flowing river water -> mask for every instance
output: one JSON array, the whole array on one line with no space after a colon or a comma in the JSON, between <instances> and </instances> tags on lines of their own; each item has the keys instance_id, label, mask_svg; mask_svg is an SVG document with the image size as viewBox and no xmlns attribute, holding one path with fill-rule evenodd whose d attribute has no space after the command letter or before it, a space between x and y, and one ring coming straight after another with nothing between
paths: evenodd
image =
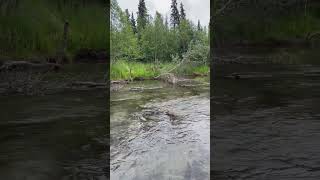
<instances>
[{"instance_id":1,"label":"flowing river water","mask_svg":"<svg viewBox=\"0 0 320 180\"><path fill-rule=\"evenodd\" d=\"M208 84L185 88L170 85L157 81L146 81L131 84L118 92L111 94L111 142L110 150L111 164L110 171L112 180L147 180L151 179L156 180L173 179L177 180L182 179L209 179L210 149L210 113L209 88Z\"/></svg>"},{"instance_id":2,"label":"flowing river water","mask_svg":"<svg viewBox=\"0 0 320 180\"><path fill-rule=\"evenodd\" d=\"M0 125L0 179L34 180L79 179L106 179L106 173L110 171L112 179L136 180L153 179L189 179L202 180L209 179L210 169L214 180L236 179L291 179L320 179L319 157L320 147L318 141L320 137L319 109L320 101L320 78L319 53L315 51L284 50L280 52L270 52L259 54L248 52L242 52L235 55L263 57L269 63L261 63L261 58L251 58L243 59L248 61L255 60L260 63L246 64L220 64L216 66L216 76L213 81L213 96L211 100L213 115L210 123L209 90L208 84L200 84L196 86L180 87L157 81L147 81L131 83L118 91L111 93L110 112L110 170L107 166L107 133L106 111L107 103L104 89L65 90L46 95L36 96L9 95L0 97L1 118ZM210 159L210 141L213 145L212 154L213 159ZM234 72L241 78L224 78L224 76L235 77ZM212 127L212 135L210 140L210 124ZM98 72L93 68L93 72Z\"/></svg>"},{"instance_id":3,"label":"flowing river water","mask_svg":"<svg viewBox=\"0 0 320 180\"><path fill-rule=\"evenodd\" d=\"M214 92L212 100L213 115L211 140L213 144L211 164L212 178L216 180L243 180L269 180L273 179L290 180L300 179L307 180L315 180L320 179L320 146L319 141L320 135L320 55L317 50L289 50L283 49L272 54L262 55L268 63L255 59L261 63L243 65L241 64L218 65L214 68L218 71L214 80ZM235 72L240 75L240 79L223 78L223 76ZM251 56L254 54L241 52L242 57ZM248 62L254 59L247 58Z\"/></svg>"},{"instance_id":4,"label":"flowing river water","mask_svg":"<svg viewBox=\"0 0 320 180\"><path fill-rule=\"evenodd\" d=\"M95 65L76 65L57 74L49 74L49 78L60 76L58 82L51 80L47 87L55 86L48 93L29 96L17 94L0 95L0 179L11 180L79 180L106 179L107 175L107 156L106 152L107 144L107 104L106 89L88 89L84 88L76 89L64 89L64 83L68 81L85 80L95 81L98 79L103 79L105 65L101 64Z\"/></svg>"}]
</instances>

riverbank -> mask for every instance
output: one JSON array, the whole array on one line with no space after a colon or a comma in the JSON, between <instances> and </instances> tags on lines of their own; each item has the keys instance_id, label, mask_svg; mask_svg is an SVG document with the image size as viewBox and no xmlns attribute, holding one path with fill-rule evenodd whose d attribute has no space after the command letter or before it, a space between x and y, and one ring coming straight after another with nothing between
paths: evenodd
<instances>
[{"instance_id":1,"label":"riverbank","mask_svg":"<svg viewBox=\"0 0 320 180\"><path fill-rule=\"evenodd\" d=\"M186 63L179 66L174 63L163 63L157 64L153 63L149 63L122 61L118 61L114 63L111 63L110 68L111 68L110 77L111 80L136 80L153 79L165 73L169 72L177 76L208 76L210 72L210 69L208 65L193 63Z\"/></svg>"},{"instance_id":2,"label":"riverbank","mask_svg":"<svg viewBox=\"0 0 320 180\"><path fill-rule=\"evenodd\" d=\"M74 51L73 54L68 53L64 55L54 54L45 54L41 55L35 54L27 56L23 56L15 55L8 56L1 54L0 55L0 67L5 63L9 63L14 61L19 62L23 61L24 62L41 64L46 63L66 64L81 63L107 63L108 59L108 54L107 49L99 49L85 48L81 48L81 49Z\"/></svg>"},{"instance_id":3,"label":"riverbank","mask_svg":"<svg viewBox=\"0 0 320 180\"><path fill-rule=\"evenodd\" d=\"M52 63L45 63L47 64L39 63L40 64L35 63L23 62L20 61L15 63L3 64L0 69L0 94L6 94L4 95L12 94L32 96L35 95L41 95L54 94L71 90L74 91L76 90L79 91L97 89L107 89L108 86L104 78L106 71L107 64L103 63L94 64L88 63L66 64L58 66L59 69L51 68L57 66L56 64Z\"/></svg>"},{"instance_id":4,"label":"riverbank","mask_svg":"<svg viewBox=\"0 0 320 180\"><path fill-rule=\"evenodd\" d=\"M0 67L0 94L16 94L32 96L58 93L63 91L76 90L107 89L109 86L111 91L117 91L125 86L129 81L157 80L180 86L188 86L188 80L197 77L208 77L209 73L209 67L205 65L197 65L185 64L178 66L173 63L169 63L156 65L149 63L147 63L120 61L111 65L111 79L110 86L105 78L107 65L105 63L80 63L66 64L46 63L27 61L4 61Z\"/></svg>"}]
</instances>

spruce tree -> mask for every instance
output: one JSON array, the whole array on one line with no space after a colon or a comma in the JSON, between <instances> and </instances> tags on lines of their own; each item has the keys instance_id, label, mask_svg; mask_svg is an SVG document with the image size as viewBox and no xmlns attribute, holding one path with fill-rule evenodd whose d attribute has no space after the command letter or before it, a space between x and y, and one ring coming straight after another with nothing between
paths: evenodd
<instances>
[{"instance_id":1,"label":"spruce tree","mask_svg":"<svg viewBox=\"0 0 320 180\"><path fill-rule=\"evenodd\" d=\"M129 10L127 9L125 9L125 14L128 21L130 21L130 17Z\"/></svg>"},{"instance_id":2,"label":"spruce tree","mask_svg":"<svg viewBox=\"0 0 320 180\"><path fill-rule=\"evenodd\" d=\"M198 31L201 31L202 30L201 26L200 21L199 19L198 22L197 27Z\"/></svg>"},{"instance_id":3,"label":"spruce tree","mask_svg":"<svg viewBox=\"0 0 320 180\"><path fill-rule=\"evenodd\" d=\"M170 17L171 23L174 29L180 24L180 17L179 12L177 6L177 2L176 0L172 0L171 5L171 19Z\"/></svg>"},{"instance_id":4,"label":"spruce tree","mask_svg":"<svg viewBox=\"0 0 320 180\"><path fill-rule=\"evenodd\" d=\"M165 21L165 27L168 31L169 27L168 22L168 18L166 14Z\"/></svg>"},{"instance_id":5,"label":"spruce tree","mask_svg":"<svg viewBox=\"0 0 320 180\"><path fill-rule=\"evenodd\" d=\"M142 29L144 29L147 23L148 16L147 11L146 5L144 0L139 0L138 10L137 25L138 33L140 33Z\"/></svg>"},{"instance_id":6,"label":"spruce tree","mask_svg":"<svg viewBox=\"0 0 320 180\"><path fill-rule=\"evenodd\" d=\"M131 15L131 19L130 20L133 31L136 35L137 32L136 22L133 14L133 13Z\"/></svg>"},{"instance_id":7,"label":"spruce tree","mask_svg":"<svg viewBox=\"0 0 320 180\"><path fill-rule=\"evenodd\" d=\"M186 20L186 16L184 8L184 6L181 1L180 6L180 20Z\"/></svg>"}]
</instances>

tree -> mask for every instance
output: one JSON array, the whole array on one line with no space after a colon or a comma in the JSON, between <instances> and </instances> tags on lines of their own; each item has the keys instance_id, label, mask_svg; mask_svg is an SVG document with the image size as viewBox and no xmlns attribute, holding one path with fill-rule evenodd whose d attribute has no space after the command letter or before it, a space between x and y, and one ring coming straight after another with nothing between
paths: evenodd
<instances>
[{"instance_id":1,"label":"tree","mask_svg":"<svg viewBox=\"0 0 320 180\"><path fill-rule=\"evenodd\" d=\"M208 35L204 29L203 31L199 21L198 25L202 31L198 31L197 24L193 23L185 17L185 11L182 4L181 6L182 12L182 16L179 15L177 8L173 8L176 14L172 13L171 18L172 16L171 22L176 18L175 24L173 24L173 28L169 27L169 21L167 16L164 17L158 12L153 16L146 14L143 16L147 22L143 28L141 26L141 20L144 18L140 18L140 28L139 30L137 24L139 16L136 22L132 12L131 15L130 21L126 20L127 11L122 12L120 8L119 12L120 20L118 28L113 28L111 37L112 39L112 55L118 58L133 59L139 59L147 62L158 61L162 62L167 61L172 61L172 56L178 57L180 58L188 51L190 42L197 42L197 46L191 48L199 50L200 47L208 47ZM139 7L143 7L144 2L140 0ZM136 28L138 31L138 36L134 34ZM172 5L176 4L176 0Z\"/></svg>"},{"instance_id":2,"label":"tree","mask_svg":"<svg viewBox=\"0 0 320 180\"><path fill-rule=\"evenodd\" d=\"M111 31L112 31L119 28L120 24L120 14L121 10L118 4L117 0L112 0L111 3Z\"/></svg>"},{"instance_id":3,"label":"tree","mask_svg":"<svg viewBox=\"0 0 320 180\"><path fill-rule=\"evenodd\" d=\"M116 0L113 0L111 5L111 15L112 19L111 33L111 37L110 35L111 41L110 43L111 47L111 59L114 60L125 58L128 59L134 59L140 57L140 53L136 36L134 34L131 23L128 19L127 17L127 13L122 11L118 4Z\"/></svg>"},{"instance_id":4,"label":"tree","mask_svg":"<svg viewBox=\"0 0 320 180\"><path fill-rule=\"evenodd\" d=\"M197 29L199 31L201 31L202 30L200 22L200 20L198 20Z\"/></svg>"},{"instance_id":5,"label":"tree","mask_svg":"<svg viewBox=\"0 0 320 180\"><path fill-rule=\"evenodd\" d=\"M165 20L165 24L166 30L169 30L168 19L167 15L166 14Z\"/></svg>"},{"instance_id":6,"label":"tree","mask_svg":"<svg viewBox=\"0 0 320 180\"><path fill-rule=\"evenodd\" d=\"M165 27L162 15L158 12L156 12L154 23L154 31L155 45L156 45L154 53L154 59L157 60L164 60L165 56L165 52L166 48L165 46L166 44L165 39L166 31L166 27Z\"/></svg>"},{"instance_id":7,"label":"tree","mask_svg":"<svg viewBox=\"0 0 320 180\"><path fill-rule=\"evenodd\" d=\"M182 3L181 1L180 6L180 20L185 20L186 18L186 16L183 4Z\"/></svg>"},{"instance_id":8,"label":"tree","mask_svg":"<svg viewBox=\"0 0 320 180\"><path fill-rule=\"evenodd\" d=\"M144 0L139 0L138 11L137 24L137 28L139 36L140 36L141 32L145 27L147 23L148 19L148 17L146 5Z\"/></svg>"},{"instance_id":9,"label":"tree","mask_svg":"<svg viewBox=\"0 0 320 180\"><path fill-rule=\"evenodd\" d=\"M165 40L166 34L166 30L162 15L158 12L156 12L153 23L147 24L147 25L143 31L141 38L141 48L143 52L144 56L144 59L148 61L155 60L159 60L163 61L166 54L166 52L165 52L167 48L165 47L166 43L166 38Z\"/></svg>"},{"instance_id":10,"label":"tree","mask_svg":"<svg viewBox=\"0 0 320 180\"><path fill-rule=\"evenodd\" d=\"M209 59L208 60L209 55L209 51L210 49L208 44L204 44L199 41L191 41L188 47L189 47L187 51L183 54L183 58L188 61L195 62L200 62L205 64L208 63Z\"/></svg>"},{"instance_id":11,"label":"tree","mask_svg":"<svg viewBox=\"0 0 320 180\"><path fill-rule=\"evenodd\" d=\"M181 54L185 52L188 48L188 44L193 40L194 36L194 30L192 22L187 20L184 20L180 22L178 34L179 46L179 53Z\"/></svg>"},{"instance_id":12,"label":"tree","mask_svg":"<svg viewBox=\"0 0 320 180\"><path fill-rule=\"evenodd\" d=\"M131 15L131 19L130 20L133 31L136 35L137 32L136 22L133 14L133 13Z\"/></svg>"},{"instance_id":13,"label":"tree","mask_svg":"<svg viewBox=\"0 0 320 180\"><path fill-rule=\"evenodd\" d=\"M179 12L177 6L177 2L176 0L172 0L171 5L171 23L174 29L180 24L180 17Z\"/></svg>"},{"instance_id":14,"label":"tree","mask_svg":"<svg viewBox=\"0 0 320 180\"><path fill-rule=\"evenodd\" d=\"M127 9L125 9L125 14L127 18L128 21L130 21L130 17L129 10Z\"/></svg>"}]
</instances>

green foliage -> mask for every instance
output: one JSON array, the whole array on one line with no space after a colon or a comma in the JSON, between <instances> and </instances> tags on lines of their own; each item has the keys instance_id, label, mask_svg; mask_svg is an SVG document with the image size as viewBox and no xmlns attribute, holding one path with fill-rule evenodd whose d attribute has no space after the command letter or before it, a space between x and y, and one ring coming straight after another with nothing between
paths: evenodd
<instances>
[{"instance_id":1,"label":"green foliage","mask_svg":"<svg viewBox=\"0 0 320 180\"><path fill-rule=\"evenodd\" d=\"M175 28L180 24L180 17L177 5L177 1L176 0L172 0L171 3L171 23L174 29Z\"/></svg>"},{"instance_id":2,"label":"green foliage","mask_svg":"<svg viewBox=\"0 0 320 180\"><path fill-rule=\"evenodd\" d=\"M168 63L161 63L157 65L153 63L145 63L134 61L123 60L119 60L117 61L112 63L110 67L110 76L111 80L132 80L138 78L151 79L176 67L177 64L172 62ZM174 69L173 73L180 75L207 75L209 72L209 66L201 64L189 63L187 63L176 69Z\"/></svg>"},{"instance_id":3,"label":"green foliage","mask_svg":"<svg viewBox=\"0 0 320 180\"><path fill-rule=\"evenodd\" d=\"M137 32L136 22L133 14L133 13L131 15L131 19L130 20L133 31L136 35Z\"/></svg>"},{"instance_id":4,"label":"green foliage","mask_svg":"<svg viewBox=\"0 0 320 180\"><path fill-rule=\"evenodd\" d=\"M202 64L200 64L189 62L190 63L185 63L178 68L174 70L174 73L180 75L187 76L196 75L200 75L204 76L209 74L210 67L206 65Z\"/></svg>"},{"instance_id":5,"label":"green foliage","mask_svg":"<svg viewBox=\"0 0 320 180\"><path fill-rule=\"evenodd\" d=\"M188 47L188 45L190 42L190 41L194 40L195 36L194 37L195 31L194 27L192 23L192 22L186 20L182 20L180 23L179 27L179 34L178 32L179 38L179 42L180 50L179 48L181 54L187 51Z\"/></svg>"},{"instance_id":6,"label":"green foliage","mask_svg":"<svg viewBox=\"0 0 320 180\"><path fill-rule=\"evenodd\" d=\"M144 29L148 22L148 14L145 2L144 0L139 0L138 10L137 25L138 32L140 32Z\"/></svg>"},{"instance_id":7,"label":"green foliage","mask_svg":"<svg viewBox=\"0 0 320 180\"><path fill-rule=\"evenodd\" d=\"M118 60L118 61L111 64L111 71L110 78L113 80L131 80L135 78L152 78L158 75L160 71L156 71L153 64L150 64L138 62L131 62L124 60Z\"/></svg>"},{"instance_id":8,"label":"green foliage","mask_svg":"<svg viewBox=\"0 0 320 180\"><path fill-rule=\"evenodd\" d=\"M198 68L201 66L206 66L209 43L208 38L208 33L205 27L197 28L197 26L187 19L181 19L176 27L169 27L167 17L165 18L157 11L152 21L150 18L143 28L141 26L142 15L147 11L144 1L140 0L138 9L142 9L140 13L138 11L137 29L137 33L134 32L134 19L133 14L129 22L128 17L129 12L122 11L117 2L113 0L111 12L112 23L111 30L111 57L112 63L111 74L111 78L116 79L125 79L139 77L153 77L161 72L170 70L180 63L182 57L187 58L190 63L186 65L179 65L179 68L175 69L174 72L180 74L191 74L197 71L202 72L206 71L206 67ZM185 15L184 9L183 11L184 17ZM194 65L193 61L197 61ZM183 9L183 5L180 6Z\"/></svg>"},{"instance_id":9,"label":"green foliage","mask_svg":"<svg viewBox=\"0 0 320 180\"><path fill-rule=\"evenodd\" d=\"M117 3L114 3L112 9L112 14L113 12L112 18L111 35L111 40L110 38L111 44L111 58L112 60L116 60L121 58L134 59L138 58L140 56L140 52L138 48L138 41L136 37L132 28L132 25L127 16L126 13L122 12L120 8Z\"/></svg>"},{"instance_id":10,"label":"green foliage","mask_svg":"<svg viewBox=\"0 0 320 180\"><path fill-rule=\"evenodd\" d=\"M192 22L187 19L182 19L179 25L175 28L169 28L167 18L164 21L164 17L157 11L152 21L145 24L144 28L137 29L138 33L134 33L135 27L135 22L133 14L129 22L128 19L128 11L123 12L115 0L113 0L111 14L112 19L111 38L111 57L113 61L120 59L135 60L139 60L143 62L171 62L171 56L177 54L181 57L188 49L188 46L191 41L198 41L205 44L208 44L208 34L205 27L198 29ZM139 6L145 13L148 10L144 8L144 1L140 1ZM138 17L139 19L139 12Z\"/></svg>"},{"instance_id":11,"label":"green foliage","mask_svg":"<svg viewBox=\"0 0 320 180\"><path fill-rule=\"evenodd\" d=\"M203 30L201 28L200 20L198 20L197 29L199 31Z\"/></svg>"},{"instance_id":12,"label":"green foliage","mask_svg":"<svg viewBox=\"0 0 320 180\"><path fill-rule=\"evenodd\" d=\"M183 4L181 1L180 6L180 20L185 20L186 18L186 16Z\"/></svg>"},{"instance_id":13,"label":"green foliage","mask_svg":"<svg viewBox=\"0 0 320 180\"><path fill-rule=\"evenodd\" d=\"M157 60L164 61L168 60L168 52L166 52L168 48L169 47L167 47L169 43L167 38L169 32L166 28L164 24L163 19L160 13L157 12L155 18L154 23L152 24L148 24L141 34L142 34L140 43L141 45L141 49L143 53L145 61L155 61Z\"/></svg>"},{"instance_id":14,"label":"green foliage","mask_svg":"<svg viewBox=\"0 0 320 180\"><path fill-rule=\"evenodd\" d=\"M191 41L189 48L187 52L183 54L183 58L187 61L196 62L201 62L201 64L205 64L208 62L209 52L209 46L200 42L201 41Z\"/></svg>"},{"instance_id":15,"label":"green foliage","mask_svg":"<svg viewBox=\"0 0 320 180\"><path fill-rule=\"evenodd\" d=\"M63 27L66 20L69 22L69 34L67 51L71 54L81 48L105 49L108 39L108 35L106 26L105 1L100 0L88 1L56 0L58 1L42 0L22 0L10 1L2 0L0 4L1 11L0 22L0 55L5 56L29 56L55 54L62 45Z\"/></svg>"},{"instance_id":16,"label":"green foliage","mask_svg":"<svg viewBox=\"0 0 320 180\"><path fill-rule=\"evenodd\" d=\"M130 21L130 14L128 9L125 9L125 15L127 19L127 21Z\"/></svg>"}]
</instances>

